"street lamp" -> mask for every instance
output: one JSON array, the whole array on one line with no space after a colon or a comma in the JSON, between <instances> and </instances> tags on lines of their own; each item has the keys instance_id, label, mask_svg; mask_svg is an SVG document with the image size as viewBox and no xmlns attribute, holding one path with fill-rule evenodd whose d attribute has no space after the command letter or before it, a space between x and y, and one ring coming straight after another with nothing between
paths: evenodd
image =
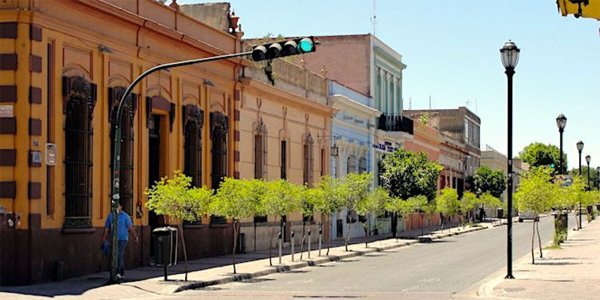
<instances>
[{"instance_id":1,"label":"street lamp","mask_svg":"<svg viewBox=\"0 0 600 300\"><path fill-rule=\"evenodd\" d=\"M582 141L578 141L576 145L577 145L577 148L579 156L579 176L583 175L582 174L581 163L581 157L584 144ZM579 201L579 221L578 230L583 228L582 227L581 223L582 221L582 212L581 201Z\"/></svg>"},{"instance_id":2,"label":"street lamp","mask_svg":"<svg viewBox=\"0 0 600 300\"><path fill-rule=\"evenodd\" d=\"M513 101L512 97L513 83L512 79L515 72L514 70L518 62L520 49L516 45L515 43L509 40L500 50L502 63L505 68L505 73L507 76L507 109L508 113L507 128L508 133L507 144L507 173L508 177L507 190L507 272L506 279L514 279L512 272L512 204L513 182L512 161L513 163L512 146L512 121Z\"/></svg>"},{"instance_id":3,"label":"street lamp","mask_svg":"<svg viewBox=\"0 0 600 300\"><path fill-rule=\"evenodd\" d=\"M564 128L566 127L567 119L562 113L556 118L556 120L557 126L559 130L560 136L560 145L559 170L559 174L564 174L563 157L563 136Z\"/></svg>"},{"instance_id":4,"label":"street lamp","mask_svg":"<svg viewBox=\"0 0 600 300\"><path fill-rule=\"evenodd\" d=\"M597 188L600 192L600 166L598 166L597 169L597 176L596 174L597 180Z\"/></svg>"},{"instance_id":5,"label":"street lamp","mask_svg":"<svg viewBox=\"0 0 600 300\"><path fill-rule=\"evenodd\" d=\"M587 182L588 190L590 190L590 167L591 157L592 156L588 155L584 158L586 159L588 169L587 170Z\"/></svg>"}]
</instances>

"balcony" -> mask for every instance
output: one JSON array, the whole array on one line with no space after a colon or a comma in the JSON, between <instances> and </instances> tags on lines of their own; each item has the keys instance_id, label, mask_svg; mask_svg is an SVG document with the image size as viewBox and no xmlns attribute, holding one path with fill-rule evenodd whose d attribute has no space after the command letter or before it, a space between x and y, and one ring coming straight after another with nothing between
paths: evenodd
<instances>
[{"instance_id":1,"label":"balcony","mask_svg":"<svg viewBox=\"0 0 600 300\"><path fill-rule=\"evenodd\" d=\"M409 134L413 135L413 119L400 115L390 115L382 114L379 118L378 125L378 129L388 131L405 132Z\"/></svg>"}]
</instances>

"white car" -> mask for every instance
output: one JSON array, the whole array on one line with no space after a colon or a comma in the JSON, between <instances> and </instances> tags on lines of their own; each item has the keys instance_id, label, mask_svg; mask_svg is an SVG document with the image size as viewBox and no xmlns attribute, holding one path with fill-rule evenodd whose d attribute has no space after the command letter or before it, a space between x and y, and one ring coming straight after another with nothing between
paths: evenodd
<instances>
[{"instance_id":1,"label":"white car","mask_svg":"<svg viewBox=\"0 0 600 300\"><path fill-rule=\"evenodd\" d=\"M539 221L539 217L538 214L531 211L526 211L522 212L519 212L518 218L518 222L522 222L525 220L532 220L536 222Z\"/></svg>"}]
</instances>

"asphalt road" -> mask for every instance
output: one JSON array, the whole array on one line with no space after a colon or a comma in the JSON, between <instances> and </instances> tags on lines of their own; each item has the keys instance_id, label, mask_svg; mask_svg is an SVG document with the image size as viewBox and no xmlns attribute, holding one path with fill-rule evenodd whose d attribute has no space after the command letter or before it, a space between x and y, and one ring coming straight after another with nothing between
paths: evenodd
<instances>
[{"instance_id":1,"label":"asphalt road","mask_svg":"<svg viewBox=\"0 0 600 300\"><path fill-rule=\"evenodd\" d=\"M506 267L506 225L495 228L444 239L428 244L420 244L331 263L315 267L306 268L286 273L273 274L245 282L238 282L179 293L177 296L219 299L232 299L345 298L427 298L446 299L473 289L485 278ZM531 252L532 222L513 223L513 255L514 261ZM553 217L542 217L539 226L543 244L551 240L553 229ZM568 221L574 221L571 215Z\"/></svg>"}]
</instances>

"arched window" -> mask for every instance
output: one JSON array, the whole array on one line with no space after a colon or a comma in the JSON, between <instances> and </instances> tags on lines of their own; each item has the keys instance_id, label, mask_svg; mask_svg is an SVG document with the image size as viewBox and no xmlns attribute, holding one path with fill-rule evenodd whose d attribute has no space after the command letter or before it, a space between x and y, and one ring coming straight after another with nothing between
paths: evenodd
<instances>
[{"instance_id":1,"label":"arched window","mask_svg":"<svg viewBox=\"0 0 600 300\"><path fill-rule=\"evenodd\" d=\"M305 137L303 148L303 180L305 184L311 187L313 182L313 178L314 152L313 147L314 141L310 133Z\"/></svg>"},{"instance_id":2,"label":"arched window","mask_svg":"<svg viewBox=\"0 0 600 300\"><path fill-rule=\"evenodd\" d=\"M119 195L124 211L133 217L133 199L134 195L133 190L133 185L134 174L133 170L134 158L134 129L133 131L134 119L137 108L137 96L132 93L124 103L122 116L120 124L121 132L120 167ZM108 88L109 114L109 122L113 123L115 118L118 105L125 91L124 87ZM113 148L114 132L111 132L111 157L112 159L114 149ZM110 167L112 173L112 164Z\"/></svg>"},{"instance_id":3,"label":"arched window","mask_svg":"<svg viewBox=\"0 0 600 300\"><path fill-rule=\"evenodd\" d=\"M81 77L63 77L63 87L65 122L64 130L65 134L65 219L63 227L68 228L87 228L92 227L92 188L93 132L92 128L93 112L96 101L96 86Z\"/></svg>"},{"instance_id":4,"label":"arched window","mask_svg":"<svg viewBox=\"0 0 600 300\"><path fill-rule=\"evenodd\" d=\"M184 174L192 178L191 186L198 187L202 187L202 135L203 119L204 115L202 110L198 107L194 105L187 105L183 107L183 125L185 142L184 140Z\"/></svg>"},{"instance_id":5,"label":"arched window","mask_svg":"<svg viewBox=\"0 0 600 300\"><path fill-rule=\"evenodd\" d=\"M227 145L228 117L218 112L210 112L211 134L211 141L212 145L211 150L211 159L212 165L211 172L212 189L217 190L224 179L227 175ZM211 223L216 224L225 224L226 221L224 217L211 216Z\"/></svg>"},{"instance_id":6,"label":"arched window","mask_svg":"<svg viewBox=\"0 0 600 300\"><path fill-rule=\"evenodd\" d=\"M227 143L228 117L218 112L213 112L210 114L211 130L211 138L212 146L211 150L212 162L212 189L218 189L220 184L227 175Z\"/></svg>"},{"instance_id":7,"label":"arched window","mask_svg":"<svg viewBox=\"0 0 600 300\"><path fill-rule=\"evenodd\" d=\"M254 173L256 179L267 179L267 142L268 138L266 126L261 119L260 122L255 126L254 131Z\"/></svg>"}]
</instances>

